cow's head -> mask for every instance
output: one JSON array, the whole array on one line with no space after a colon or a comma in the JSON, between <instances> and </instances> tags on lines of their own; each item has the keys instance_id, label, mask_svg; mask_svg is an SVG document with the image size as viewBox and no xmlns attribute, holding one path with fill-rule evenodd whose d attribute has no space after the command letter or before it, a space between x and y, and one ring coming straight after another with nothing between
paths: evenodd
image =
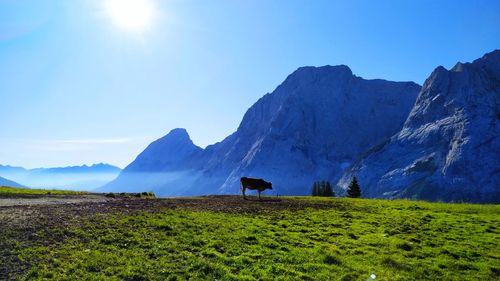
<instances>
[{"instance_id":1,"label":"cow's head","mask_svg":"<svg viewBox=\"0 0 500 281\"><path fill-rule=\"evenodd\" d=\"M265 187L267 189L271 189L272 191L272 183L270 182L266 182Z\"/></svg>"}]
</instances>

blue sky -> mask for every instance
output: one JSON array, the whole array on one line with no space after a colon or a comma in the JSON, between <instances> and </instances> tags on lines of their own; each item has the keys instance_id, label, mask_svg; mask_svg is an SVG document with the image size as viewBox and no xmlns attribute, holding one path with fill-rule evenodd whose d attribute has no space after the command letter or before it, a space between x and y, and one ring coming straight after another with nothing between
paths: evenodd
<instances>
[{"instance_id":1,"label":"blue sky","mask_svg":"<svg viewBox=\"0 0 500 281\"><path fill-rule=\"evenodd\" d=\"M421 84L436 66L452 67L457 61L468 62L500 47L500 1L433 1L429 0L407 1L324 1L262 0L235 1L147 0L154 12L143 31L127 30L113 19L105 3L113 0L35 1L0 0L0 163L29 167L74 165L107 162L124 167L152 141L176 127L186 127L195 143L203 147L221 140L236 129L244 113L259 97L271 91L298 67L308 65L347 64L357 76L402 81L411 80Z\"/></svg>"}]
</instances>

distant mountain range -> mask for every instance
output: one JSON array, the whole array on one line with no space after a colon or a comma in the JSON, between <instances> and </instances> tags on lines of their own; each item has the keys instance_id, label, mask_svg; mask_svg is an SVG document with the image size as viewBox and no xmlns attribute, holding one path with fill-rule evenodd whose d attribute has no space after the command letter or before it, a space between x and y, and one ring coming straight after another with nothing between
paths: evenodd
<instances>
[{"instance_id":1,"label":"distant mountain range","mask_svg":"<svg viewBox=\"0 0 500 281\"><path fill-rule=\"evenodd\" d=\"M114 179L120 173L121 169L115 166L102 163L90 165L62 167L26 169L22 167L16 167L5 165L0 165L0 176L13 180L29 187L42 188L60 188L84 190L92 190Z\"/></svg>"},{"instance_id":2,"label":"distant mountain range","mask_svg":"<svg viewBox=\"0 0 500 281\"><path fill-rule=\"evenodd\" d=\"M164 196L238 193L240 176L260 177L273 181L273 194L300 195L309 194L313 181L328 180L335 184L337 194L345 194L345 189L352 176L357 175L365 197L386 198L407 198L448 201L487 202L500 203L500 144L498 122L500 118L500 51L496 50L471 63L458 64L450 70L438 66L422 86L412 82L394 82L382 80L366 80L354 75L347 66L303 67L295 71L275 90L258 100L246 113L237 131L220 142L203 149L193 144L185 129L176 129L152 143L130 164L121 172L117 179L102 187L101 191L133 191L150 190Z\"/></svg>"}]
</instances>

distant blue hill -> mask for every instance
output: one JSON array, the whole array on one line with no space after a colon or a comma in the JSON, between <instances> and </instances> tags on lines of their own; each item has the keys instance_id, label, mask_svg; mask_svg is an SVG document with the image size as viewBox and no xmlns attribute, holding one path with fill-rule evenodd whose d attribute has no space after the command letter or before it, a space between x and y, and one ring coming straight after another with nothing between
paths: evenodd
<instances>
[{"instance_id":1,"label":"distant blue hill","mask_svg":"<svg viewBox=\"0 0 500 281\"><path fill-rule=\"evenodd\" d=\"M120 168L112 165L103 163L95 164L90 166L86 165L78 166L58 167L48 168L41 168L31 169L30 172L47 173L118 173L122 170Z\"/></svg>"},{"instance_id":2,"label":"distant blue hill","mask_svg":"<svg viewBox=\"0 0 500 281\"><path fill-rule=\"evenodd\" d=\"M92 190L114 179L121 172L120 168L109 164L99 163L99 164L76 166L62 167L42 168L26 169L22 167L18 167L6 165L0 165L0 176L14 180L30 187L43 188L60 188L80 190Z\"/></svg>"},{"instance_id":3,"label":"distant blue hill","mask_svg":"<svg viewBox=\"0 0 500 281\"><path fill-rule=\"evenodd\" d=\"M23 186L15 182L2 177L0 177L0 186L18 187L23 187Z\"/></svg>"}]
</instances>

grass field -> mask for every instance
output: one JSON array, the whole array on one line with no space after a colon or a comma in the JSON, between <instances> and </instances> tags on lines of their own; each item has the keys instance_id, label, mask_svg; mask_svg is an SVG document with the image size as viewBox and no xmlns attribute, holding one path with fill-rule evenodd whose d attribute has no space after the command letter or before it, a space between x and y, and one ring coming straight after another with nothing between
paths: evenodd
<instances>
[{"instance_id":1,"label":"grass field","mask_svg":"<svg viewBox=\"0 0 500 281\"><path fill-rule=\"evenodd\" d=\"M80 206L52 205L38 211L35 223L24 222L24 227L16 227L15 223L1 225L0 233L10 251L4 251L4 255L11 257L5 270L10 278L24 280L296 280L371 280L370 275L374 274L377 280L500 280L500 206L490 205L449 204L422 202L335 198L330 199L305 197L283 198L260 202L229 196L170 199L113 200L108 203L87 204ZM20 208L13 208L2 214L22 212Z\"/></svg>"},{"instance_id":2,"label":"grass field","mask_svg":"<svg viewBox=\"0 0 500 281\"><path fill-rule=\"evenodd\" d=\"M73 191L66 190L44 189L37 189L19 188L3 186L0 186L0 195L76 195L87 194L87 192Z\"/></svg>"}]
</instances>

